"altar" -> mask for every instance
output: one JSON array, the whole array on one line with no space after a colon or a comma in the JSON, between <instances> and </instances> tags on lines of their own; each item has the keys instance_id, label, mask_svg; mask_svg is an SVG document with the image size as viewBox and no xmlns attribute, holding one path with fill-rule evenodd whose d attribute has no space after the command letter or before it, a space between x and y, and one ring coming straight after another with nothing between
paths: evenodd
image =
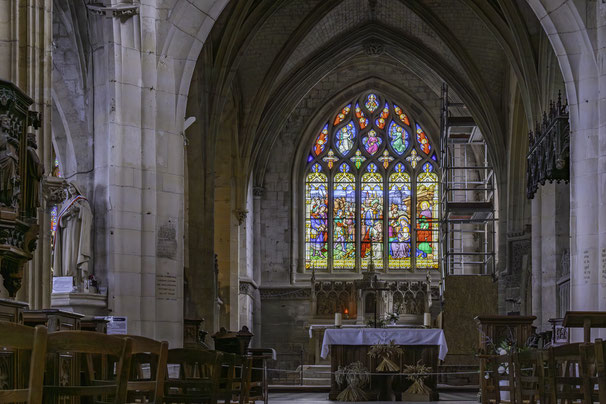
<instances>
[{"instance_id":1,"label":"altar","mask_svg":"<svg viewBox=\"0 0 606 404\"><path fill-rule=\"evenodd\" d=\"M327 358L330 354L331 372L331 388L328 399L335 400L343 388L335 381L335 373L338 369L357 361L361 362L371 375L369 391L372 399L390 400L401 399L403 393L411 383L406 376L402 374L405 365L423 364L431 369L430 373L436 373L440 360L444 360L448 350L443 330L439 329L413 328L336 328L325 330L321 353L321 358ZM399 372L380 372L376 370L379 362L377 358L370 357L368 353L373 345L387 345L392 342L403 350L394 361L400 370ZM432 390L429 398L433 401L438 401L437 384L437 376L433 374L427 377L425 384Z\"/></svg>"}]
</instances>

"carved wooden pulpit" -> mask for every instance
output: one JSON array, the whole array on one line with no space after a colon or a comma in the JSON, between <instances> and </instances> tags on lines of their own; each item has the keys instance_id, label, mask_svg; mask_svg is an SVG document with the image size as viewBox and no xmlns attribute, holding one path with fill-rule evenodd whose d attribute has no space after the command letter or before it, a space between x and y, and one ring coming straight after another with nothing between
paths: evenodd
<instances>
[{"instance_id":1,"label":"carved wooden pulpit","mask_svg":"<svg viewBox=\"0 0 606 404\"><path fill-rule=\"evenodd\" d=\"M42 175L42 166L37 156L34 130L40 126L39 113L28 110L34 101L12 83L0 79L0 273L3 278L3 284L10 296L14 298L21 285L24 264L32 258L32 254L35 249L38 236L37 209L40 205L40 182Z\"/></svg>"}]
</instances>

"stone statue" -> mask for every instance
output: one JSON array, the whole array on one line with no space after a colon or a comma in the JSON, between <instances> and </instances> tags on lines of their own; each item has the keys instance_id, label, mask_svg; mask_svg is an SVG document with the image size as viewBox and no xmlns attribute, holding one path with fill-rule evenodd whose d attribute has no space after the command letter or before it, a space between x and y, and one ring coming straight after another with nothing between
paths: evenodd
<instances>
[{"instance_id":1,"label":"stone statue","mask_svg":"<svg viewBox=\"0 0 606 404\"><path fill-rule=\"evenodd\" d=\"M37 147L36 142L35 135L31 133L27 135L27 153L26 162L27 166L26 170L28 179L27 187L25 193L24 204L27 216L32 217L36 217L37 214L36 209L41 206L40 195L40 184L44 171L43 165L41 163L36 151Z\"/></svg>"},{"instance_id":2,"label":"stone statue","mask_svg":"<svg viewBox=\"0 0 606 404\"><path fill-rule=\"evenodd\" d=\"M18 193L18 157L16 149L15 141L7 132L0 128L0 206L15 207Z\"/></svg>"},{"instance_id":3,"label":"stone statue","mask_svg":"<svg viewBox=\"0 0 606 404\"><path fill-rule=\"evenodd\" d=\"M53 252L53 269L55 276L73 276L75 285L81 291L88 292L89 261L91 254L91 241L92 213L88 200L81 193L76 184L70 183L68 187L68 199L64 202L58 215Z\"/></svg>"}]
</instances>

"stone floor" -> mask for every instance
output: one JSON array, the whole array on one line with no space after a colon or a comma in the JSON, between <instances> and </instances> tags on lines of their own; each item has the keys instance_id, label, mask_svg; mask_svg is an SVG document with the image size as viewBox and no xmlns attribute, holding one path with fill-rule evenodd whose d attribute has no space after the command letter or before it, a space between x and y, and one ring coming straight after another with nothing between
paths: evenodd
<instances>
[{"instance_id":1,"label":"stone floor","mask_svg":"<svg viewBox=\"0 0 606 404\"><path fill-rule=\"evenodd\" d=\"M304 392L300 393L271 393L269 400L270 404L290 404L294 401L297 404L311 404L338 403L335 401L329 401L327 397L328 393L311 393ZM463 403L477 403L477 393L473 392L441 392L439 404L446 403L454 404ZM373 402L371 404L385 404L389 402ZM434 404L439 402L430 402Z\"/></svg>"}]
</instances>

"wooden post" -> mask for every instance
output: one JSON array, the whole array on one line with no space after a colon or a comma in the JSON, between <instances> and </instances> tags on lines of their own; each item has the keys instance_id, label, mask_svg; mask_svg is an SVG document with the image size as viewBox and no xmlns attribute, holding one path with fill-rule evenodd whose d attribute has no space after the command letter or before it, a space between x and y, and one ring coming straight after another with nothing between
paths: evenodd
<instances>
[{"instance_id":1,"label":"wooden post","mask_svg":"<svg viewBox=\"0 0 606 404\"><path fill-rule=\"evenodd\" d=\"M590 343L591 335L591 319L587 318L586 317L583 321L584 335L584 342L589 343Z\"/></svg>"}]
</instances>

